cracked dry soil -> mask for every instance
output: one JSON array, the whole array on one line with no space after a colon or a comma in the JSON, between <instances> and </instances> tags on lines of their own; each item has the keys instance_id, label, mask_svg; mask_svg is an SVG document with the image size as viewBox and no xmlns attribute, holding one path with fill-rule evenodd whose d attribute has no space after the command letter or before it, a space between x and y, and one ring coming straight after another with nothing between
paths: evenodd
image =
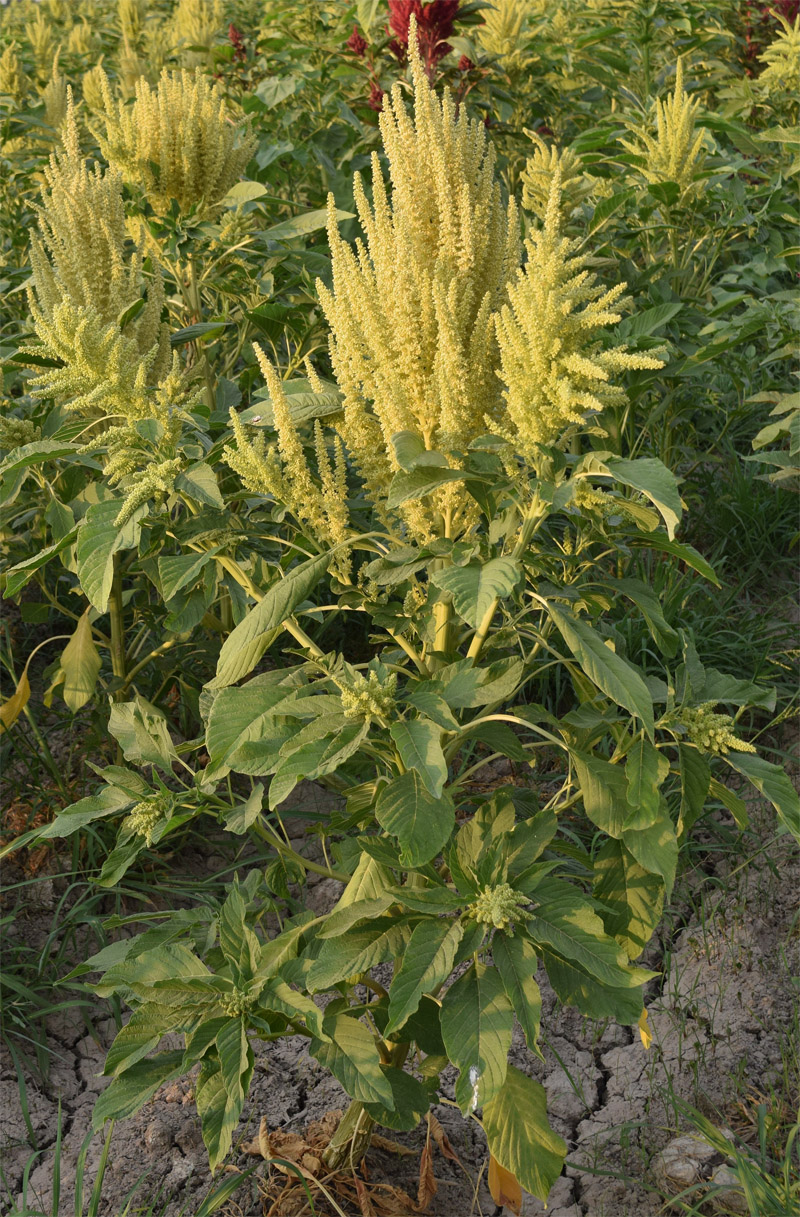
<instances>
[{"instance_id":1,"label":"cracked dry soil","mask_svg":"<svg viewBox=\"0 0 800 1217\"><path fill-rule=\"evenodd\" d=\"M680 1127L672 1096L687 1100L707 1112L728 1110L738 1094L765 1091L780 1079L782 1038L790 1034L794 996L791 977L800 971L800 945L795 926L800 895L800 855L785 836L748 860L708 851L682 880L671 908L642 961L661 975L649 983L646 998L654 1044L646 1052L635 1029L587 1020L573 1010L561 1010L542 976L543 1062L529 1053L520 1034L516 1035L511 1061L545 1084L551 1123L569 1144L568 1164L551 1192L547 1217L654 1217L664 1206L650 1169L650 1161ZM158 1197L153 1213L166 1217L195 1214L212 1185L188 1078L163 1088L136 1116L115 1126L98 1217L120 1217L133 1190L132 1215ZM27 1203L49 1217L72 1217L77 1155L90 1127L92 1105L105 1084L101 1074L106 1047L115 1033L114 1019L98 1017L95 1039L79 1021L62 1013L49 1018L53 1062L46 1087L27 1079L28 1114L40 1153L28 1178ZM263 1116L269 1129L302 1134L308 1123L346 1105L346 1095L297 1041L257 1046L255 1075L228 1169L245 1169L258 1160L242 1150L257 1134ZM426 1212L435 1217L499 1214L485 1184L486 1147L479 1125L443 1103L434 1110L461 1162L457 1163L434 1151L433 1169L438 1186ZM0 1142L4 1174L21 1210L23 1171L32 1154L12 1061L4 1057L0 1074ZM416 1197L425 1125L410 1134L386 1134L415 1152L400 1156L385 1147L371 1149L366 1160L370 1183L395 1186ZM295 1214L300 1208L262 1205L265 1164L261 1165L221 1212L233 1215ZM58 1214L49 1212L59 1103L62 1111L61 1197ZM334 903L340 886L326 879L312 888L310 902L321 911ZM95 1135L86 1158L86 1195L98 1169L103 1137ZM767 840L775 833L772 811L751 803L751 814ZM528 1217L546 1212L539 1200L526 1196L523 1214ZM36 917L15 932L35 935ZM14 1213L14 1201L0 1201L0 1214ZM451 1098L453 1077L445 1078L445 1095ZM331 1211L317 1198L319 1215Z\"/></svg>"}]
</instances>

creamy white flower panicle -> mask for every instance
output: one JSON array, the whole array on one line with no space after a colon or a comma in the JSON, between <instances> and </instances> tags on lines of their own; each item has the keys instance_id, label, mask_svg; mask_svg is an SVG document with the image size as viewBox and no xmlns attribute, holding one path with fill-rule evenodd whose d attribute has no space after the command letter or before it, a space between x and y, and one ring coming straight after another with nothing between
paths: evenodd
<instances>
[{"instance_id":1,"label":"creamy white flower panicle","mask_svg":"<svg viewBox=\"0 0 800 1217\"><path fill-rule=\"evenodd\" d=\"M390 188L385 187L377 154L373 159L373 203L369 204L360 177L355 178L355 199L364 236L353 248L339 236L333 200L329 200L329 235L333 267L333 290L317 285L331 332L331 360L345 402L340 432L379 509L398 464L391 438L402 430L416 433L428 449L440 450L457 466L459 453L484 429L483 416L496 414L501 405L492 314L505 297L506 286L518 263L518 222L513 202L504 207L494 175L494 156L482 124L457 113L448 94L441 101L428 84L412 32L409 45L414 93L414 115L408 113L400 84L396 85L379 119L389 168ZM430 535L440 514L451 515L451 536L468 520L462 494L438 491L433 506L413 502L400 510L408 526L418 536Z\"/></svg>"},{"instance_id":2,"label":"creamy white flower panicle","mask_svg":"<svg viewBox=\"0 0 800 1217\"><path fill-rule=\"evenodd\" d=\"M697 179L705 160L704 143L705 132L702 127L696 132L696 118L700 99L690 99L684 89L683 58L677 62L674 92L664 101L658 100L655 108L656 130L655 136L639 124L627 124L635 136L635 140L620 140L623 146L643 160L640 171L650 184L676 182L680 189L680 201L685 202L704 189L704 181Z\"/></svg>"}]
</instances>

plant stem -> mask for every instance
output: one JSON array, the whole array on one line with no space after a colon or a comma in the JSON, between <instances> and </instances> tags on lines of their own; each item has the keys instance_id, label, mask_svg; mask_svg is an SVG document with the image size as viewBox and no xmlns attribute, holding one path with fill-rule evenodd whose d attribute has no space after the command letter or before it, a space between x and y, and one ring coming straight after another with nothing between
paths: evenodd
<instances>
[{"instance_id":1,"label":"plant stem","mask_svg":"<svg viewBox=\"0 0 800 1217\"><path fill-rule=\"evenodd\" d=\"M355 1167L360 1163L369 1148L375 1121L367 1112L362 1103L354 1100L350 1105L340 1122L329 1144L322 1155L323 1162L330 1171L337 1171L349 1164Z\"/></svg>"},{"instance_id":2,"label":"plant stem","mask_svg":"<svg viewBox=\"0 0 800 1217\"><path fill-rule=\"evenodd\" d=\"M113 579L109 605L111 628L111 654L113 674L123 683L126 679L126 663L125 634L122 595L122 580L120 558L120 554L115 554L113 558ZM114 701L121 701L124 694L124 683L113 693Z\"/></svg>"}]
</instances>

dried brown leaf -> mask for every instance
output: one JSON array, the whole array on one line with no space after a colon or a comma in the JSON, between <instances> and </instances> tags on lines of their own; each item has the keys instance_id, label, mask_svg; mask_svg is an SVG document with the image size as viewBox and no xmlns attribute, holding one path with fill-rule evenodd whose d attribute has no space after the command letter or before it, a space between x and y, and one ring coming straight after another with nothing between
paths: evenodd
<instances>
[{"instance_id":1,"label":"dried brown leaf","mask_svg":"<svg viewBox=\"0 0 800 1217\"><path fill-rule=\"evenodd\" d=\"M493 1199L498 1206L504 1206L509 1208L513 1214L520 1215L522 1206L522 1189L514 1175L500 1165L494 1157L490 1155L488 1174L488 1186Z\"/></svg>"},{"instance_id":2,"label":"dried brown leaf","mask_svg":"<svg viewBox=\"0 0 800 1217\"><path fill-rule=\"evenodd\" d=\"M432 1112L428 1112L427 1117L429 1133L433 1138L440 1151L445 1158L461 1166L460 1160L454 1150L450 1141L441 1124Z\"/></svg>"}]
</instances>

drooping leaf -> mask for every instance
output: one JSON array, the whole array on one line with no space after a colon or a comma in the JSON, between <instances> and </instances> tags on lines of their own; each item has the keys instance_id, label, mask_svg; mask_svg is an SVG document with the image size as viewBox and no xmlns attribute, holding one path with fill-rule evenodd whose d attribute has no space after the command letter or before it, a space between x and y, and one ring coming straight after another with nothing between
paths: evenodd
<instances>
[{"instance_id":1,"label":"drooping leaf","mask_svg":"<svg viewBox=\"0 0 800 1217\"><path fill-rule=\"evenodd\" d=\"M529 1048L541 1056L538 1044L541 1015L541 994L535 978L537 963L535 950L529 941L520 935L497 934L492 943L492 956L517 1019L522 1027Z\"/></svg>"},{"instance_id":2,"label":"drooping leaf","mask_svg":"<svg viewBox=\"0 0 800 1217\"><path fill-rule=\"evenodd\" d=\"M87 608L79 619L76 629L64 650L59 661L61 669L64 673L63 699L73 714L89 701L93 694L102 664L101 658L93 639L89 618L90 608Z\"/></svg>"},{"instance_id":3,"label":"drooping leaf","mask_svg":"<svg viewBox=\"0 0 800 1217\"><path fill-rule=\"evenodd\" d=\"M666 888L666 899L670 897L676 873L678 856L678 845L675 829L663 801L660 814L651 824L644 828L624 828L622 836L622 840L626 847L646 870L662 877Z\"/></svg>"},{"instance_id":4,"label":"drooping leaf","mask_svg":"<svg viewBox=\"0 0 800 1217\"><path fill-rule=\"evenodd\" d=\"M447 778L447 766L441 744L441 730L436 724L425 718L419 718L411 720L395 722L389 730L398 749L404 768L417 773L428 791L437 800L441 794Z\"/></svg>"},{"instance_id":5,"label":"drooping leaf","mask_svg":"<svg viewBox=\"0 0 800 1217\"><path fill-rule=\"evenodd\" d=\"M351 929L343 938L324 939L322 948L308 972L307 981L310 991L322 991L363 972L375 965L397 956L405 950L411 931L407 924L395 917L388 916L374 919L368 924Z\"/></svg>"},{"instance_id":6,"label":"drooping leaf","mask_svg":"<svg viewBox=\"0 0 800 1217\"><path fill-rule=\"evenodd\" d=\"M442 1000L441 1017L442 1034L449 1059L461 1070L456 1086L456 1099L463 1113L468 1114L496 1094L505 1077L513 1027L513 1009L497 969L477 962L447 990Z\"/></svg>"},{"instance_id":7,"label":"drooping leaf","mask_svg":"<svg viewBox=\"0 0 800 1217\"><path fill-rule=\"evenodd\" d=\"M101 613L106 613L113 581L114 556L118 551L133 548L138 544L140 529L139 521L147 513L147 505L141 505L123 526L118 527L114 522L122 507L122 499L113 499L94 504L89 508L78 530L77 539L77 571L82 589L92 605Z\"/></svg>"},{"instance_id":8,"label":"drooping leaf","mask_svg":"<svg viewBox=\"0 0 800 1217\"><path fill-rule=\"evenodd\" d=\"M456 612L470 626L477 628L495 599L502 599L512 594L519 581L522 571L519 562L509 557L499 557L485 563L471 562L464 566L451 566L433 574L430 581L436 586L451 594Z\"/></svg>"},{"instance_id":9,"label":"drooping leaf","mask_svg":"<svg viewBox=\"0 0 800 1217\"><path fill-rule=\"evenodd\" d=\"M392 1087L382 1068L375 1040L367 1027L359 1019L343 1014L337 1014L325 1019L325 1028L331 1040L327 1042L311 1040L310 1051L323 1067L330 1070L351 1097L364 1103L375 1103L390 1111L394 1110L395 1102Z\"/></svg>"},{"instance_id":10,"label":"drooping leaf","mask_svg":"<svg viewBox=\"0 0 800 1217\"><path fill-rule=\"evenodd\" d=\"M126 760L147 764L155 764L170 773L177 756L163 713L137 694L133 701L112 704L108 726L109 732L118 740Z\"/></svg>"},{"instance_id":11,"label":"drooping leaf","mask_svg":"<svg viewBox=\"0 0 800 1217\"><path fill-rule=\"evenodd\" d=\"M664 884L661 878L644 869L621 841L609 840L597 854L594 864L594 895L603 906L602 917L606 931L623 947L630 959L637 959L649 941L662 913L664 901Z\"/></svg>"},{"instance_id":12,"label":"drooping leaf","mask_svg":"<svg viewBox=\"0 0 800 1217\"><path fill-rule=\"evenodd\" d=\"M482 1121L492 1157L529 1192L546 1203L550 1190L561 1172L567 1149L566 1144L552 1129L547 1120L546 1092L540 1084L509 1065L503 1085L484 1107Z\"/></svg>"},{"instance_id":13,"label":"drooping leaf","mask_svg":"<svg viewBox=\"0 0 800 1217\"><path fill-rule=\"evenodd\" d=\"M92 1113L92 1128L98 1131L108 1119L124 1119L138 1111L152 1096L160 1086L177 1077L183 1072L183 1050L162 1052L154 1057L140 1061L111 1082L96 1100Z\"/></svg>"},{"instance_id":14,"label":"drooping leaf","mask_svg":"<svg viewBox=\"0 0 800 1217\"><path fill-rule=\"evenodd\" d=\"M752 753L730 751L726 754L724 758L728 765L743 776L766 798L772 803L776 810L781 824L800 842L800 798L785 770Z\"/></svg>"}]
</instances>

